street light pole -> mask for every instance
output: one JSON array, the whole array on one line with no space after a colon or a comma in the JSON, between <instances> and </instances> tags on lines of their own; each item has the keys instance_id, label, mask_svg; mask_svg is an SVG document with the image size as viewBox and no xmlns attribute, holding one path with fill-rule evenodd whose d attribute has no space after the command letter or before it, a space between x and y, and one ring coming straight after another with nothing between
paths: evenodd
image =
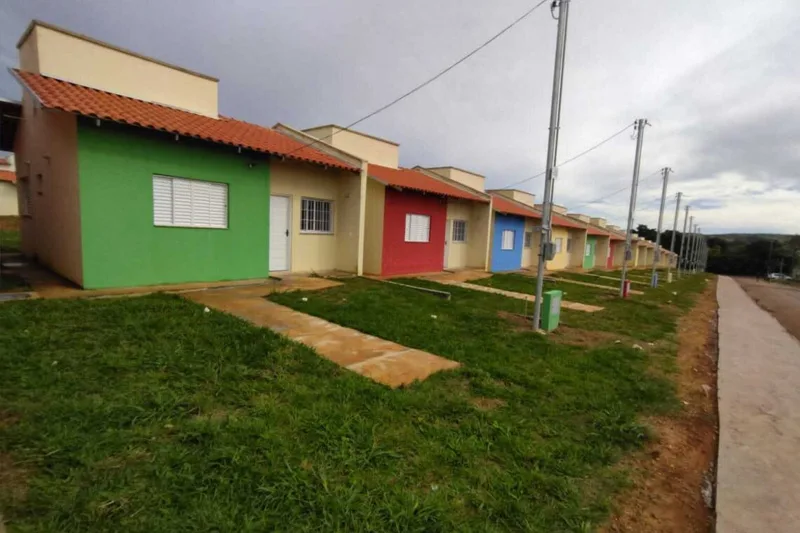
<instances>
[{"instance_id":1,"label":"street light pole","mask_svg":"<svg viewBox=\"0 0 800 533\"><path fill-rule=\"evenodd\" d=\"M670 248L670 251L673 255L675 246L678 219L681 200L682 192L677 192L676 205L672 233ZM667 276L669 281L671 281L671 277L672 257L668 263L668 267ZM676 265L679 270L679 266L676 260Z\"/></svg>"},{"instance_id":2,"label":"street light pole","mask_svg":"<svg viewBox=\"0 0 800 533\"><path fill-rule=\"evenodd\" d=\"M543 285L546 261L552 258L553 245L551 241L552 213L552 208L554 193L554 184L557 174L557 153L560 124L561 102L563 83L569 7L570 0L558 0L558 20L556 52L550 116L545 185L540 233L540 244L534 307L533 328L538 331L540 324L543 293Z\"/></svg>"}]
</instances>

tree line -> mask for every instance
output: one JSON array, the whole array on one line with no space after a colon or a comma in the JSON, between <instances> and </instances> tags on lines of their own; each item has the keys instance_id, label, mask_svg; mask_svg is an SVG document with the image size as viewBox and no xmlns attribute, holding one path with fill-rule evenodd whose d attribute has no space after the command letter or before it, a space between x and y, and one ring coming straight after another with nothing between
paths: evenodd
<instances>
[{"instance_id":1,"label":"tree line","mask_svg":"<svg viewBox=\"0 0 800 533\"><path fill-rule=\"evenodd\" d=\"M800 273L800 235L734 234L707 236L709 250L707 270L716 274L747 276L764 276L770 273L779 272L797 277ZM656 242L656 230L642 224L637 227L638 235ZM670 249L673 231L667 230L662 233L660 243L665 248ZM675 235L675 253L680 251L682 232L678 231Z\"/></svg>"}]
</instances>

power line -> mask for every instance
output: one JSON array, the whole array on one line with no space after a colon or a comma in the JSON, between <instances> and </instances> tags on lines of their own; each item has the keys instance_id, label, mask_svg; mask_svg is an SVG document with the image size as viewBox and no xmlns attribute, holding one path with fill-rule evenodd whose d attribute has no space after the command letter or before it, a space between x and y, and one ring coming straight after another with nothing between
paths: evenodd
<instances>
[{"instance_id":1,"label":"power line","mask_svg":"<svg viewBox=\"0 0 800 533\"><path fill-rule=\"evenodd\" d=\"M430 78L388 103L346 126L343 130L347 130L395 105L443 76L470 58L493 42L525 19L541 6L549 1L547 0L542 0L539 2L485 42L439 72ZM332 137L333 133L302 146L286 155L290 155L298 151Z\"/></svg>"},{"instance_id":2,"label":"power line","mask_svg":"<svg viewBox=\"0 0 800 533\"><path fill-rule=\"evenodd\" d=\"M630 129L633 123L630 123L622 129L588 149L571 158L564 161L557 165L559 168L599 148L608 142ZM546 174L546 170L533 176L505 186L500 189L507 189L537 178Z\"/></svg>"},{"instance_id":3,"label":"power line","mask_svg":"<svg viewBox=\"0 0 800 533\"><path fill-rule=\"evenodd\" d=\"M577 209L591 204L600 202L618 194L626 190L630 190L630 185L627 185L622 188L602 197L575 206L571 209ZM652 177L653 176L661 173L661 168L653 173L650 174L641 179L640 182L642 182Z\"/></svg>"}]
</instances>

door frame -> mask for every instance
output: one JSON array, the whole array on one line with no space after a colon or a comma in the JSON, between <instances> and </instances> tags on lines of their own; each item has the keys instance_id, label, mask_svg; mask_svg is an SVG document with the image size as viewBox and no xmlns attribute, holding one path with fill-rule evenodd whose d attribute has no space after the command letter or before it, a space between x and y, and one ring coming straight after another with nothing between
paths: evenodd
<instances>
[{"instance_id":1,"label":"door frame","mask_svg":"<svg viewBox=\"0 0 800 533\"><path fill-rule=\"evenodd\" d=\"M271 217L272 213L271 197L281 197L287 199L288 205L286 216L286 221L288 236L287 234L286 253L287 262L286 269L278 270L273 269L270 263L270 272L291 272L292 264L292 232L293 196L289 194L270 194L270 225L272 221ZM268 250L268 257L270 253L270 250ZM271 243L267 246L271 247Z\"/></svg>"},{"instance_id":2,"label":"door frame","mask_svg":"<svg viewBox=\"0 0 800 533\"><path fill-rule=\"evenodd\" d=\"M447 269L449 267L448 262L449 255L452 227L452 219L445 218L445 223L444 250L443 269Z\"/></svg>"}]
</instances>

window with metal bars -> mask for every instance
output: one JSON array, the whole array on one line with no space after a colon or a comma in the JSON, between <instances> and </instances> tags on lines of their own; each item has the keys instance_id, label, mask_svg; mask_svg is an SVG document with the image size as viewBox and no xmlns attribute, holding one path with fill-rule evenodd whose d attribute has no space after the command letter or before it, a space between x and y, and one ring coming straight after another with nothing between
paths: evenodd
<instances>
[{"instance_id":1,"label":"window with metal bars","mask_svg":"<svg viewBox=\"0 0 800 533\"><path fill-rule=\"evenodd\" d=\"M467 222L464 220L452 220L452 242L457 243L465 243L467 239L467 232L466 234Z\"/></svg>"},{"instance_id":2,"label":"window with metal bars","mask_svg":"<svg viewBox=\"0 0 800 533\"><path fill-rule=\"evenodd\" d=\"M333 210L332 201L308 198L302 198L301 205L301 232L306 233L333 234Z\"/></svg>"}]
</instances>

